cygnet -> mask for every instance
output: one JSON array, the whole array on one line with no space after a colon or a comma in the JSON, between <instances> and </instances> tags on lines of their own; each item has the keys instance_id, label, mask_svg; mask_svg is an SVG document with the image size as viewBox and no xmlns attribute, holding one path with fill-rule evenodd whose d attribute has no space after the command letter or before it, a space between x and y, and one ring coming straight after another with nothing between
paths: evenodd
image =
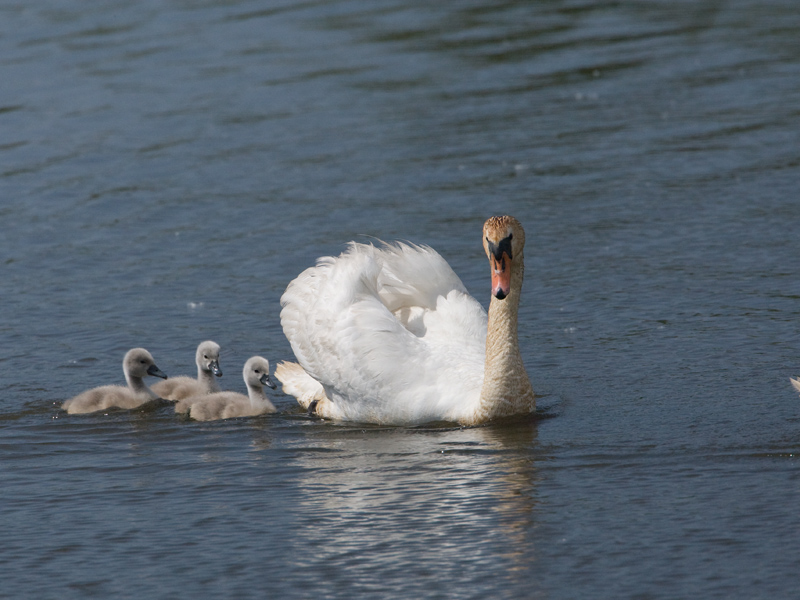
<instances>
[{"instance_id":1,"label":"cygnet","mask_svg":"<svg viewBox=\"0 0 800 600\"><path fill-rule=\"evenodd\" d=\"M125 409L134 409L159 397L144 383L143 378L148 375L166 379L167 375L157 367L151 354L143 348L134 348L127 352L123 360L123 369L128 387L113 385L97 387L86 391L64 402L62 408L70 414L76 414L89 413L114 407Z\"/></svg>"},{"instance_id":2,"label":"cygnet","mask_svg":"<svg viewBox=\"0 0 800 600\"><path fill-rule=\"evenodd\" d=\"M158 382L152 386L152 390L160 397L169 400L178 401L187 398L215 393L221 391L214 377L222 377L222 372L219 365L220 346L211 340L200 343L196 352L197 379L187 376L177 376L162 382Z\"/></svg>"},{"instance_id":3,"label":"cygnet","mask_svg":"<svg viewBox=\"0 0 800 600\"><path fill-rule=\"evenodd\" d=\"M176 413L186 413L195 420L206 421L258 415L275 412L277 410L264 393L263 386L276 387L269 377L269 362L262 357L253 356L244 364L243 377L248 389L248 396L233 392L225 391L179 401L175 408Z\"/></svg>"}]
</instances>

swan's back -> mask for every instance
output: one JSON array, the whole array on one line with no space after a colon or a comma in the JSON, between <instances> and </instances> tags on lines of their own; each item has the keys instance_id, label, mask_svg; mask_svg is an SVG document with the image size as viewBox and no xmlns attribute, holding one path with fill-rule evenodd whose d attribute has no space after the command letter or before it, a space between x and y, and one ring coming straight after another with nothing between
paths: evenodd
<instances>
[{"instance_id":1,"label":"swan's back","mask_svg":"<svg viewBox=\"0 0 800 600\"><path fill-rule=\"evenodd\" d=\"M112 408L129 409L136 408L154 399L152 395L145 393L135 393L127 387L115 385L108 385L94 388L83 392L64 402L63 407L69 414L84 414Z\"/></svg>"},{"instance_id":2,"label":"swan's back","mask_svg":"<svg viewBox=\"0 0 800 600\"><path fill-rule=\"evenodd\" d=\"M276 412L274 405L267 399L254 405L247 396L233 392L219 392L206 397L200 402L196 402L189 407L188 414L191 418L200 421L205 421L243 417L257 416Z\"/></svg>"},{"instance_id":3,"label":"swan's back","mask_svg":"<svg viewBox=\"0 0 800 600\"><path fill-rule=\"evenodd\" d=\"M152 384L151 389L161 398L168 400L177 401L201 395L219 391L218 387L212 388L206 383L188 376L178 376Z\"/></svg>"},{"instance_id":4,"label":"swan's back","mask_svg":"<svg viewBox=\"0 0 800 600\"><path fill-rule=\"evenodd\" d=\"M417 423L445 418L465 404L478 401L483 378L487 316L481 305L468 294L463 284L444 259L431 248L406 244L386 245L380 248L365 244L352 243L340 257L324 257L290 283L282 298L281 323L298 361L308 374L322 384L327 396L346 419L376 422Z\"/></svg>"},{"instance_id":5,"label":"swan's back","mask_svg":"<svg viewBox=\"0 0 800 600\"><path fill-rule=\"evenodd\" d=\"M202 394L200 395L192 396L176 401L174 407L175 413L180 414L188 414L193 404L201 400L208 395Z\"/></svg>"},{"instance_id":6,"label":"swan's back","mask_svg":"<svg viewBox=\"0 0 800 600\"><path fill-rule=\"evenodd\" d=\"M204 396L200 401L190 404L187 411L190 417L199 421L205 421L247 416L253 416L264 413L252 409L249 397L235 392L225 391Z\"/></svg>"}]
</instances>

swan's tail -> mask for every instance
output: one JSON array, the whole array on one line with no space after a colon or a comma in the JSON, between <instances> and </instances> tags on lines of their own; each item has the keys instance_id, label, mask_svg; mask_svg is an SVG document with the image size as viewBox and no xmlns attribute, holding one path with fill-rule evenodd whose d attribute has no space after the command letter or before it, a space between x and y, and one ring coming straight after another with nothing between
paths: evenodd
<instances>
[{"instance_id":1,"label":"swan's tail","mask_svg":"<svg viewBox=\"0 0 800 600\"><path fill-rule=\"evenodd\" d=\"M795 389L799 392L800 392L800 379L790 378L790 381Z\"/></svg>"},{"instance_id":2,"label":"swan's tail","mask_svg":"<svg viewBox=\"0 0 800 600\"><path fill-rule=\"evenodd\" d=\"M312 402L316 401L320 401L326 398L325 392L323 386L317 381L307 374L303 368L297 363L283 361L278 363L275 369L274 375L282 384L284 393L294 396L302 407L307 409Z\"/></svg>"}]
</instances>

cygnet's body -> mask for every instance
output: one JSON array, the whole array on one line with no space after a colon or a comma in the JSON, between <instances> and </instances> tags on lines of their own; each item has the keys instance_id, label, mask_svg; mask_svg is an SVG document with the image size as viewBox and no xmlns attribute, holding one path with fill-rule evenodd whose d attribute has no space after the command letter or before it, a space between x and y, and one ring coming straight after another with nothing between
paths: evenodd
<instances>
[{"instance_id":1,"label":"cygnet's body","mask_svg":"<svg viewBox=\"0 0 800 600\"><path fill-rule=\"evenodd\" d=\"M109 385L90 389L64 402L62 408L70 414L90 413L111 408L134 409L148 402L160 398L143 381L144 377L149 375L166 379L167 377L155 364L154 359L148 351L142 348L135 348L128 351L123 360L123 369L128 386Z\"/></svg>"},{"instance_id":2,"label":"cygnet's body","mask_svg":"<svg viewBox=\"0 0 800 600\"><path fill-rule=\"evenodd\" d=\"M176 413L186 413L195 420L206 421L238 417L255 416L277 411L264 392L263 386L276 387L269 377L269 362L262 357L254 356L245 363L243 371L243 377L248 390L248 396L234 392L225 391L187 399L179 401L175 407Z\"/></svg>"},{"instance_id":3,"label":"cygnet's body","mask_svg":"<svg viewBox=\"0 0 800 600\"><path fill-rule=\"evenodd\" d=\"M152 390L160 397L168 400L177 401L197 396L210 394L221 391L215 379L223 375L219 365L220 346L212 341L204 341L198 347L196 353L197 379L187 376L177 376L162 382L158 382L152 386Z\"/></svg>"}]
</instances>

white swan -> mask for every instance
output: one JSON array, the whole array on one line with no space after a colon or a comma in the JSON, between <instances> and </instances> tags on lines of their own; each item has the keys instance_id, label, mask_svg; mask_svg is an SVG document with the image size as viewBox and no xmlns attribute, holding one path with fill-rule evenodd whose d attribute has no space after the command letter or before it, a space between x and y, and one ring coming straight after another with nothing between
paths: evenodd
<instances>
[{"instance_id":1,"label":"white swan","mask_svg":"<svg viewBox=\"0 0 800 600\"><path fill-rule=\"evenodd\" d=\"M219 392L220 388L213 376L222 377L222 372L219 365L220 347L217 343L209 340L199 343L196 352L197 378L185 376L177 376L153 385L152 390L162 398L175 401L191 397Z\"/></svg>"},{"instance_id":2,"label":"white swan","mask_svg":"<svg viewBox=\"0 0 800 600\"><path fill-rule=\"evenodd\" d=\"M134 348L127 352L123 360L123 369L128 387L114 385L102 386L88 390L64 402L62 408L70 414L88 413L115 407L125 409L131 409L136 408L152 400L158 399L157 395L144 383L143 378L148 375L166 379L167 377L155 364L154 359L148 351L142 348Z\"/></svg>"},{"instance_id":3,"label":"white swan","mask_svg":"<svg viewBox=\"0 0 800 600\"><path fill-rule=\"evenodd\" d=\"M269 362L262 357L253 356L244 364L243 377L248 390L248 396L233 392L226 391L185 399L178 402L175 407L176 413L188 413L191 418L201 421L205 421L258 415L275 412L277 410L264 393L263 386L266 385L274 389L276 386L269 377Z\"/></svg>"},{"instance_id":4,"label":"white swan","mask_svg":"<svg viewBox=\"0 0 800 600\"><path fill-rule=\"evenodd\" d=\"M536 400L518 348L517 317L523 277L524 229L514 217L491 217L484 225L483 245L491 266L492 296L488 315L441 256L429 247L398 243L380 248L352 242L340 257L324 257L290 283L282 297L281 325L300 364L279 363L275 373L286 393L294 395L303 406L326 418L388 424L415 424L442 420L472 425L500 417L533 412Z\"/></svg>"},{"instance_id":5,"label":"white swan","mask_svg":"<svg viewBox=\"0 0 800 600\"><path fill-rule=\"evenodd\" d=\"M795 389L796 391L800 392L800 379L790 378L790 381L792 385Z\"/></svg>"}]
</instances>

